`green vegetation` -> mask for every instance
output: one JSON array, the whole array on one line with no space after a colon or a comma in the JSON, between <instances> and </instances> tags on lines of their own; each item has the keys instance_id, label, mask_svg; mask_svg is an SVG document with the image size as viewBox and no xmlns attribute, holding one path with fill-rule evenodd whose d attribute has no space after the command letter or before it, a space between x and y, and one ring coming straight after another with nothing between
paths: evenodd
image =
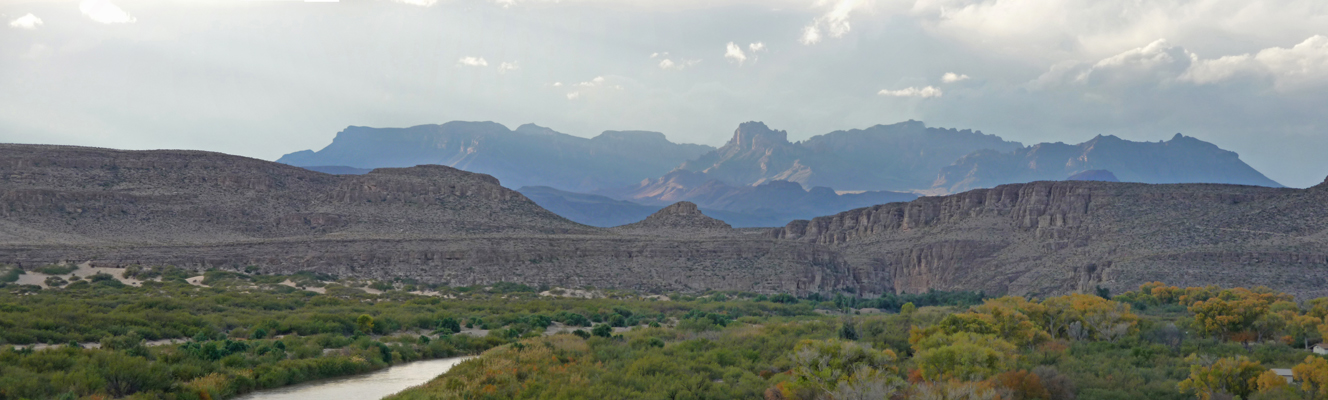
<instances>
[{"instance_id":1,"label":"green vegetation","mask_svg":"<svg viewBox=\"0 0 1328 400\"><path fill-rule=\"evenodd\" d=\"M615 328L657 326L682 321L698 331L714 330L734 319L818 318L811 305L744 301L714 301L708 297L684 301L656 301L610 291L617 299L578 299L542 298L529 286L509 284L488 287L432 288L456 299L406 293L410 283L331 281L333 277L312 275L268 276L219 271L204 273L204 288L187 283L188 272L173 268L129 268L123 275L144 281L141 287L130 287L103 273L43 291L34 286L0 285L0 400L59 398L223 399L254 390L277 387L315 379L363 373L401 362L478 353L507 343L541 336L552 325L592 330L602 337L612 337ZM323 288L325 295L283 285L288 279L297 285ZM376 285L389 290L379 296L352 287ZM662 340L647 345L663 347Z\"/></svg>"},{"instance_id":2,"label":"green vegetation","mask_svg":"<svg viewBox=\"0 0 1328 400\"><path fill-rule=\"evenodd\" d=\"M55 398L216 399L316 379L368 372L397 363L485 352L425 385L399 394L395 399L1006 399L1295 399L1328 397L1328 360L1306 351L1328 331L1328 298L1298 303L1290 296L1262 288L1179 288L1153 283L1106 300L1104 291L1038 299L941 292L862 298L849 294L794 296L732 292L669 296L670 302L624 292L588 290L614 297L593 299L540 297L541 288L510 284L476 287L432 287L413 282L355 281L311 274L285 276L215 271L204 273L205 288L185 282L190 273L172 267L130 268L123 275L144 281L141 287L128 287L109 275L96 275L40 290L11 284L0 288L0 400ZM1294 370L1294 384L1268 370L1275 367ZM434 290L443 296L413 295L410 290ZM378 288L383 294L371 295L361 288ZM321 295L291 285L326 291Z\"/></svg>"},{"instance_id":3,"label":"green vegetation","mask_svg":"<svg viewBox=\"0 0 1328 400\"><path fill-rule=\"evenodd\" d=\"M69 274L77 270L79 268L74 265L47 265L35 269L36 272L49 275L64 275Z\"/></svg>"},{"instance_id":4,"label":"green vegetation","mask_svg":"<svg viewBox=\"0 0 1328 400\"><path fill-rule=\"evenodd\" d=\"M693 311L692 320L710 322L705 327L678 322L674 328L638 328L612 336L583 334L528 338L492 350L421 387L401 393L392 399L747 399L1105 399L1313 399L1328 395L1328 361L1299 347L1319 340L1321 329L1328 330L1328 299L1311 300L1302 308L1288 296L1265 289L1179 288L1150 284L1108 300L1104 291L1034 300L1017 297L988 298L973 306L919 307L907 302L897 305L898 314L860 315L856 313L792 320L737 318L721 324ZM1268 368L1293 368L1296 382L1291 385ZM838 309L839 302L815 298L800 301ZM880 305L879 299L859 300L857 304ZM961 298L965 296L938 293L936 298ZM753 298L772 303L776 296Z\"/></svg>"},{"instance_id":5,"label":"green vegetation","mask_svg":"<svg viewBox=\"0 0 1328 400\"><path fill-rule=\"evenodd\" d=\"M16 266L0 264L0 284L12 283L17 281L24 271Z\"/></svg>"}]
</instances>

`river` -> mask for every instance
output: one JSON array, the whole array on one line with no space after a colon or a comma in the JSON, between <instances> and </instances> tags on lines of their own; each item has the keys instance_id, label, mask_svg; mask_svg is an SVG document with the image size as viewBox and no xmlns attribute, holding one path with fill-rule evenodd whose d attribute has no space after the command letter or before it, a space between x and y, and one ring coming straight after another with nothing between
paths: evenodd
<instances>
[{"instance_id":1,"label":"river","mask_svg":"<svg viewBox=\"0 0 1328 400\"><path fill-rule=\"evenodd\" d=\"M427 382L444 373L457 364L474 357L459 357L421 361L394 366L387 369L367 374L303 383L286 387L250 393L236 398L238 400L300 400L306 399L329 400L376 400Z\"/></svg>"}]
</instances>

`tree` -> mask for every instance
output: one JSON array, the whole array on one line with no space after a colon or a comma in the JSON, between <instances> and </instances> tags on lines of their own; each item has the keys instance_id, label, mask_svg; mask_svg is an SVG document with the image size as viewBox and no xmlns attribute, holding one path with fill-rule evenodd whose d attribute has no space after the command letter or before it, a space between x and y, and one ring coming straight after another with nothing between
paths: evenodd
<instances>
[{"instance_id":1,"label":"tree","mask_svg":"<svg viewBox=\"0 0 1328 400\"><path fill-rule=\"evenodd\" d=\"M1042 384L1040 376L1025 370L1009 371L997 375L995 379L998 384L1008 389L1013 396L1013 400L1051 399L1052 395Z\"/></svg>"},{"instance_id":2,"label":"tree","mask_svg":"<svg viewBox=\"0 0 1328 400\"><path fill-rule=\"evenodd\" d=\"M1195 315L1195 321L1204 333L1229 338L1235 333L1252 329L1254 322L1268 312L1275 298L1241 288L1223 290L1210 298L1192 303L1189 307L1189 311Z\"/></svg>"},{"instance_id":3,"label":"tree","mask_svg":"<svg viewBox=\"0 0 1328 400\"><path fill-rule=\"evenodd\" d=\"M1311 340L1316 339L1319 335L1319 326L1321 320L1310 315L1292 315L1287 321L1286 327L1287 333L1291 335L1293 339L1301 342L1306 350L1309 350Z\"/></svg>"},{"instance_id":4,"label":"tree","mask_svg":"<svg viewBox=\"0 0 1328 400\"><path fill-rule=\"evenodd\" d=\"M967 381L984 380L1006 369L1013 364L1016 354L1014 345L993 335L986 335L966 332L951 334L934 334L918 340L914 343L915 355L914 359L924 379L931 382L937 382L947 379L958 379Z\"/></svg>"},{"instance_id":5,"label":"tree","mask_svg":"<svg viewBox=\"0 0 1328 400\"><path fill-rule=\"evenodd\" d=\"M1308 356L1303 363L1293 367L1293 376L1295 380L1301 382L1301 387L1309 396L1309 400L1314 400L1326 395L1328 395L1328 360L1315 356Z\"/></svg>"},{"instance_id":6,"label":"tree","mask_svg":"<svg viewBox=\"0 0 1328 400\"><path fill-rule=\"evenodd\" d=\"M441 331L453 333L458 333L462 330L459 321L454 318L450 317L445 317L440 320L438 327L438 330Z\"/></svg>"},{"instance_id":7,"label":"tree","mask_svg":"<svg viewBox=\"0 0 1328 400\"><path fill-rule=\"evenodd\" d=\"M1210 365L1202 365L1197 356L1191 356L1187 359L1192 363L1189 377L1178 385L1181 391L1190 392L1195 392L1200 400L1212 400L1215 395L1223 393L1239 396L1246 399L1258 386L1258 378L1266 370L1259 362L1250 360L1243 356L1223 358L1218 360Z\"/></svg>"},{"instance_id":8,"label":"tree","mask_svg":"<svg viewBox=\"0 0 1328 400\"><path fill-rule=\"evenodd\" d=\"M597 325L593 328L591 333L596 336L604 337L606 338L612 336L612 328L610 325L601 323Z\"/></svg>"},{"instance_id":9,"label":"tree","mask_svg":"<svg viewBox=\"0 0 1328 400\"><path fill-rule=\"evenodd\" d=\"M982 305L973 308L972 312L988 316L987 321L994 330L997 336L1019 346L1031 347L1050 340L1051 336L1033 322L1033 318L1045 314L1046 307L1036 303L1030 302L1021 297L1004 297L988 300Z\"/></svg>"},{"instance_id":10,"label":"tree","mask_svg":"<svg viewBox=\"0 0 1328 400\"><path fill-rule=\"evenodd\" d=\"M901 306L900 311L900 315L910 316L917 312L917 308L915 304L911 302L907 302Z\"/></svg>"},{"instance_id":11,"label":"tree","mask_svg":"<svg viewBox=\"0 0 1328 400\"><path fill-rule=\"evenodd\" d=\"M361 314L356 320L356 326L358 331L367 334L372 334L374 325L374 318L366 314Z\"/></svg>"},{"instance_id":12,"label":"tree","mask_svg":"<svg viewBox=\"0 0 1328 400\"><path fill-rule=\"evenodd\" d=\"M846 318L842 323L838 333L839 338L842 339L852 341L858 340L860 337L856 326L852 320Z\"/></svg>"},{"instance_id":13,"label":"tree","mask_svg":"<svg viewBox=\"0 0 1328 400\"><path fill-rule=\"evenodd\" d=\"M1258 392L1263 393L1269 393L1286 389L1290 386L1289 385L1285 378L1271 370L1268 370L1258 376L1256 380L1256 387Z\"/></svg>"}]
</instances>

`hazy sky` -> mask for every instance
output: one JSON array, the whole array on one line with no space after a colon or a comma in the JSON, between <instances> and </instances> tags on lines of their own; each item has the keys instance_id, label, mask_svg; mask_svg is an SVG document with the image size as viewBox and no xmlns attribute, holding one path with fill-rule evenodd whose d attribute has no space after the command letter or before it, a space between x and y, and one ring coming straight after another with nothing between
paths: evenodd
<instances>
[{"instance_id":1,"label":"hazy sky","mask_svg":"<svg viewBox=\"0 0 1328 400\"><path fill-rule=\"evenodd\" d=\"M1179 132L1219 144L1280 183L1304 188L1328 177L1328 0L820 0L798 1L422 0L317 2L205 0L0 0L0 142L71 144L136 149L163 148L203 149L270 159L298 150L323 148L346 125L395 127L460 120L492 120L513 127L530 122L587 138L605 130L639 129L664 132L673 141L721 145L741 121L760 120L798 140L827 132L916 119L933 126L975 129L1030 144L1045 141L1081 142L1102 133L1134 140L1164 140Z\"/></svg>"}]
</instances>

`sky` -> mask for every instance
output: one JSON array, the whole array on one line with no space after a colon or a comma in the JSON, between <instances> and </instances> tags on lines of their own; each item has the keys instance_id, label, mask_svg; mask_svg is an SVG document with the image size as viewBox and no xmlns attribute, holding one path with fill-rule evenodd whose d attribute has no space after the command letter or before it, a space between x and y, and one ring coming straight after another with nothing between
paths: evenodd
<instances>
[{"instance_id":1,"label":"sky","mask_svg":"<svg viewBox=\"0 0 1328 400\"><path fill-rule=\"evenodd\" d=\"M1102 133L1140 141L1167 140L1177 132L1218 144L1283 185L1307 188L1328 177L1328 0L669 0L352 0L315 2L239 0L0 0L0 142L64 144L131 149L202 149L273 160L288 152L323 148L345 126L402 127L459 120L499 122L512 128L528 122L590 138L606 130L659 130L672 141L722 145L741 121L762 121L798 140L830 132L915 119L936 127L979 130L1021 142L1082 142Z\"/></svg>"}]
</instances>

